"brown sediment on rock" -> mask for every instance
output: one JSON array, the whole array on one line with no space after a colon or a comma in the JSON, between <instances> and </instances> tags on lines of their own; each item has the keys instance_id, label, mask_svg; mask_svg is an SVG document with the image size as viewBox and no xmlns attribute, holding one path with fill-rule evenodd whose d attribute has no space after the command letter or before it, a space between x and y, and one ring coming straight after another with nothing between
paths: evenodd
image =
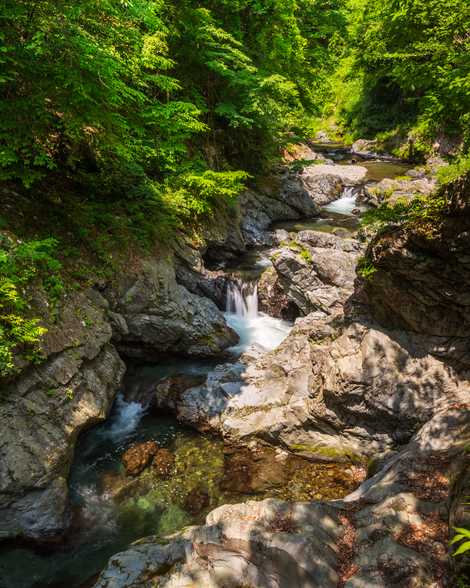
<instances>
[{"instance_id":1,"label":"brown sediment on rock","mask_svg":"<svg viewBox=\"0 0 470 588\"><path fill-rule=\"evenodd\" d=\"M397 542L413 550L430 557L430 563L435 577L437 581L441 580L448 572L448 560L447 562L449 535L449 527L447 522L442 520L436 512L430 515L421 517L421 522L412 524L401 531L394 537Z\"/></svg>"},{"instance_id":2,"label":"brown sediment on rock","mask_svg":"<svg viewBox=\"0 0 470 588\"><path fill-rule=\"evenodd\" d=\"M159 448L155 441L146 441L148 442L136 444L129 448L122 456L122 461L127 475L132 476L137 476L148 466L149 466L152 460L157 453Z\"/></svg>"},{"instance_id":3,"label":"brown sediment on rock","mask_svg":"<svg viewBox=\"0 0 470 588\"><path fill-rule=\"evenodd\" d=\"M409 465L409 470L403 471L400 478L400 482L409 487L410 491L419 499L434 502L444 501L449 497L450 489L450 482L447 476L443 473L447 468L449 464L449 459L445 457L433 457L431 456L418 462L410 460Z\"/></svg>"},{"instance_id":4,"label":"brown sediment on rock","mask_svg":"<svg viewBox=\"0 0 470 588\"><path fill-rule=\"evenodd\" d=\"M339 519L344 529L344 533L337 542L338 564L338 578L337 588L343 588L348 580L354 576L360 568L354 561L357 547L357 532L354 523L354 513L346 513L339 516Z\"/></svg>"}]
</instances>

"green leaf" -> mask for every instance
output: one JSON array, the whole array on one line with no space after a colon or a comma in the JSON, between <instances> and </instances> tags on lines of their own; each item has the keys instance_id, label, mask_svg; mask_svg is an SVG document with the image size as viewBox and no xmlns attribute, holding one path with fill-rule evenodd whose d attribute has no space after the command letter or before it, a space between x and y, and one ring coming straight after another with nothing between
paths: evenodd
<instances>
[{"instance_id":1,"label":"green leaf","mask_svg":"<svg viewBox=\"0 0 470 588\"><path fill-rule=\"evenodd\" d=\"M467 541L464 543L455 551L453 555L454 557L462 554L470 550L470 541Z\"/></svg>"}]
</instances>

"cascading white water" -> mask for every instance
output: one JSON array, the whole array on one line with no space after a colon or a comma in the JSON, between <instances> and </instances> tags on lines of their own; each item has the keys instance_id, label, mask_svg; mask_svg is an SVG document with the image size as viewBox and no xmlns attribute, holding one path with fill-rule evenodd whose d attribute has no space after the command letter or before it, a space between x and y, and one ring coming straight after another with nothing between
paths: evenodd
<instances>
[{"instance_id":1,"label":"cascading white water","mask_svg":"<svg viewBox=\"0 0 470 588\"><path fill-rule=\"evenodd\" d=\"M323 207L322 206L323 210L327 212L345 215L351 215L353 210L358 207L356 202L357 198L357 187L346 187L343 192L341 198L338 199Z\"/></svg>"},{"instance_id":2,"label":"cascading white water","mask_svg":"<svg viewBox=\"0 0 470 588\"><path fill-rule=\"evenodd\" d=\"M110 438L115 443L122 441L129 437L137 428L141 419L144 415L144 407L140 404L136 402L125 402L123 395L118 395L109 427L103 430L103 435Z\"/></svg>"},{"instance_id":3,"label":"cascading white water","mask_svg":"<svg viewBox=\"0 0 470 588\"><path fill-rule=\"evenodd\" d=\"M249 318L254 319L258 317L258 286L257 282L240 282L242 281L230 284L227 290L227 303L226 308L228 313L233 313L242 318Z\"/></svg>"},{"instance_id":4,"label":"cascading white water","mask_svg":"<svg viewBox=\"0 0 470 588\"><path fill-rule=\"evenodd\" d=\"M278 346L288 335L292 327L288 322L270 317L258 311L258 283L254 281L244 282L240 279L232 281L227 290L226 319L228 324L237 332L240 338L240 344L233 348L234 353L241 353L253 344L257 344L269 350Z\"/></svg>"}]
</instances>

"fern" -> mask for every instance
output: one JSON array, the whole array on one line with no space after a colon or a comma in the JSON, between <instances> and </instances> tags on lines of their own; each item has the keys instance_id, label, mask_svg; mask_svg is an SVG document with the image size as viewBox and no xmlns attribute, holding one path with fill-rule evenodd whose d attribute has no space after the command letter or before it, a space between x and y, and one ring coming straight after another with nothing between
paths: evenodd
<instances>
[{"instance_id":1,"label":"fern","mask_svg":"<svg viewBox=\"0 0 470 588\"><path fill-rule=\"evenodd\" d=\"M452 545L460 544L456 550L453 554L454 557L462 555L470 550L470 530L463 528L457 528L453 528L457 533L453 538L450 543Z\"/></svg>"}]
</instances>

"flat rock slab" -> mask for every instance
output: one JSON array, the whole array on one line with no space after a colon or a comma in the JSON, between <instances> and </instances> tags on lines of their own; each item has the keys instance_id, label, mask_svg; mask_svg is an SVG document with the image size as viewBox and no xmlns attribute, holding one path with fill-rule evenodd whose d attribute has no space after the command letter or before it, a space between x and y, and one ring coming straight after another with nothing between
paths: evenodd
<instances>
[{"instance_id":1,"label":"flat rock slab","mask_svg":"<svg viewBox=\"0 0 470 588\"><path fill-rule=\"evenodd\" d=\"M355 165L318 164L316 165L312 165L305 168L302 175L311 178L326 176L332 176L338 178L346 185L357 185L365 181L368 171L366 167Z\"/></svg>"}]
</instances>

